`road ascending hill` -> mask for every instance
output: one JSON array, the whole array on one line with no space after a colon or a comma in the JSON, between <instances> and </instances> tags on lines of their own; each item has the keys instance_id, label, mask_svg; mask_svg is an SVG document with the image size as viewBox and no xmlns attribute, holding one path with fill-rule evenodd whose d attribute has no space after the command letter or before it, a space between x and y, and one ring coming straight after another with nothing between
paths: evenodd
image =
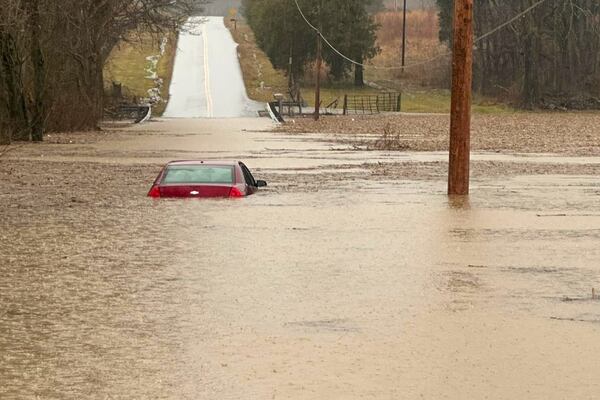
<instances>
[{"instance_id":1,"label":"road ascending hill","mask_svg":"<svg viewBox=\"0 0 600 400\"><path fill-rule=\"evenodd\" d=\"M233 40L221 17L192 17L179 37L172 82L170 89L170 98L169 103L163 116L169 118L204 118L237 117L256 115L261 105L248 99L237 55L237 45Z\"/></svg>"}]
</instances>

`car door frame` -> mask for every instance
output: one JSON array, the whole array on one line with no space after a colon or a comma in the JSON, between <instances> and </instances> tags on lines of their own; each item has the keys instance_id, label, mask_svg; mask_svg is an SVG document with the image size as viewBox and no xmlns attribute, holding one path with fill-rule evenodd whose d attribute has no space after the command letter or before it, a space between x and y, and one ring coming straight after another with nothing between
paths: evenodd
<instances>
[{"instance_id":1,"label":"car door frame","mask_svg":"<svg viewBox=\"0 0 600 400\"><path fill-rule=\"evenodd\" d=\"M248 192L248 194L252 194L256 193L258 189L257 185L256 180L250 170L243 162L239 162L239 165L242 171Z\"/></svg>"}]
</instances>

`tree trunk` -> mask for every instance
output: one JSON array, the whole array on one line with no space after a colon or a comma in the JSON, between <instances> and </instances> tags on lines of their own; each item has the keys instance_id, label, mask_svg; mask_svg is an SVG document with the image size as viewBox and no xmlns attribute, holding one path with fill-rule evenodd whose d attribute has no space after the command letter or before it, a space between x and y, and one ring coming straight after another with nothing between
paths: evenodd
<instances>
[{"instance_id":1,"label":"tree trunk","mask_svg":"<svg viewBox=\"0 0 600 400\"><path fill-rule=\"evenodd\" d=\"M537 64L537 53L535 53L538 47L537 45L537 32L532 31L526 34L528 35L525 39L524 58L523 96L523 106L529 109L533 108L537 103L539 99L539 90Z\"/></svg>"},{"instance_id":2,"label":"tree trunk","mask_svg":"<svg viewBox=\"0 0 600 400\"><path fill-rule=\"evenodd\" d=\"M31 139L38 142L42 141L45 128L45 106L44 101L45 79L45 62L40 42L41 32L41 24L38 4L37 0L29 0L28 4L30 16L31 42L31 58L33 69L33 103L31 109Z\"/></svg>"},{"instance_id":3,"label":"tree trunk","mask_svg":"<svg viewBox=\"0 0 600 400\"><path fill-rule=\"evenodd\" d=\"M22 64L19 57L17 45L12 35L4 32L0 32L0 62L2 65L1 69L3 73L5 86L7 95L6 104L6 113L8 117L7 128L14 133L13 138L19 140L29 140L29 122L27 108L25 100L24 87L22 76Z\"/></svg>"},{"instance_id":4,"label":"tree trunk","mask_svg":"<svg viewBox=\"0 0 600 400\"><path fill-rule=\"evenodd\" d=\"M0 121L0 145L9 145L11 142L11 136L9 126L5 121L1 120Z\"/></svg>"},{"instance_id":5,"label":"tree trunk","mask_svg":"<svg viewBox=\"0 0 600 400\"><path fill-rule=\"evenodd\" d=\"M95 85L94 90L94 129L99 129L99 125L103 118L104 110L104 85L103 68L104 62L99 60L100 58L99 55L96 59L96 63L93 68L95 76L94 77L93 84Z\"/></svg>"},{"instance_id":6,"label":"tree trunk","mask_svg":"<svg viewBox=\"0 0 600 400\"><path fill-rule=\"evenodd\" d=\"M364 82L364 71L363 67L359 65L355 65L354 84L357 87L364 87L365 83Z\"/></svg>"}]
</instances>

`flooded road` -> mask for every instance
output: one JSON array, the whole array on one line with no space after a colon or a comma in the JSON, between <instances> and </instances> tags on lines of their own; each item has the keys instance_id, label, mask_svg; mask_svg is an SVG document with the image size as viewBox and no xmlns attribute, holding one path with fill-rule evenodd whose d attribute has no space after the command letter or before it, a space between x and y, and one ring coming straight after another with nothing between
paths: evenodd
<instances>
[{"instance_id":1,"label":"flooded road","mask_svg":"<svg viewBox=\"0 0 600 400\"><path fill-rule=\"evenodd\" d=\"M237 53L237 45L225 25L223 17L193 17L188 20L179 36L172 81L169 91L170 97L164 116L171 118L217 118L251 116L257 116L257 111L263 109L264 105L250 100L247 95Z\"/></svg>"},{"instance_id":2,"label":"flooded road","mask_svg":"<svg viewBox=\"0 0 600 400\"><path fill-rule=\"evenodd\" d=\"M356 151L345 156L331 149L333 144L311 138L291 138L262 131L269 125L261 120L193 122L163 121L89 141L74 136L63 143L19 148L0 161L1 192L0 247L0 399L153 399L408 399L519 398L536 399L595 398L600 389L600 301L591 299L591 289L600 289L600 183L595 175L525 175L478 177L470 200L447 199L444 181L435 177L403 178L370 175L366 160L385 156ZM269 189L242 201L153 201L144 197L163 160L184 156L241 157L262 177L269 178Z\"/></svg>"}]
</instances>

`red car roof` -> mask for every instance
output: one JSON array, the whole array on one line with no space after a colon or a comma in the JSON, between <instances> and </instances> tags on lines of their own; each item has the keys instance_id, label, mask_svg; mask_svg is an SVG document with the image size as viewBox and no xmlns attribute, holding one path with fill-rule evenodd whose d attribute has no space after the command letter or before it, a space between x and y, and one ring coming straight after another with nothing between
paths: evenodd
<instances>
[{"instance_id":1,"label":"red car roof","mask_svg":"<svg viewBox=\"0 0 600 400\"><path fill-rule=\"evenodd\" d=\"M176 161L172 161L167 164L168 166L173 165L228 165L235 166L240 162L232 160L178 160Z\"/></svg>"}]
</instances>

